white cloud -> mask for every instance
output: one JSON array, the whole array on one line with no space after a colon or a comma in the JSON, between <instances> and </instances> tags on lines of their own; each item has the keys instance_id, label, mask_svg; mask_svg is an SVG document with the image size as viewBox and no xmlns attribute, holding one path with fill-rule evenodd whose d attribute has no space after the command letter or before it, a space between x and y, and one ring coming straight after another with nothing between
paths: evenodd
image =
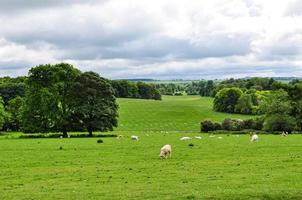
<instances>
[{"instance_id":1,"label":"white cloud","mask_svg":"<svg viewBox=\"0 0 302 200\"><path fill-rule=\"evenodd\" d=\"M104 76L112 78L142 77L163 78L213 78L247 76L284 76L301 75L302 19L300 1L294 0L281 1L265 0L222 0L200 1L170 0L125 0L55 1L31 1L26 4L8 0L0 2L1 11L0 18L0 71L2 75L15 75L26 74L29 67L39 64L67 61L77 65L82 71L91 70L99 72ZM5 12L9 7L13 12Z\"/></svg>"}]
</instances>

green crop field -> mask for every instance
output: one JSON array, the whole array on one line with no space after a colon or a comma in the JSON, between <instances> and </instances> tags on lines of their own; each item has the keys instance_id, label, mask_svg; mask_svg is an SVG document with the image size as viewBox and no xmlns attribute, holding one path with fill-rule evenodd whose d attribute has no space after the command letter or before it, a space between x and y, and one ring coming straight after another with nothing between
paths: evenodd
<instances>
[{"instance_id":1,"label":"green crop field","mask_svg":"<svg viewBox=\"0 0 302 200\"><path fill-rule=\"evenodd\" d=\"M199 121L206 119L220 121L227 117L232 118L248 118L253 116L224 114L212 111L212 98L203 98L196 96L170 97L165 96L162 101L127 99L119 99L120 109L119 127L112 133L124 135L124 138L102 138L103 143L97 143L98 138L91 138L15 139L21 133L0 134L0 199L73 199L140 199L231 199L298 199L302 199L302 135L291 135L284 137L277 135L268 135L260 134L258 143L251 143L248 135L211 135L199 133ZM159 159L159 149L166 144L172 144L172 157L164 160ZM129 138L132 134L140 136L140 141L133 141ZM193 137L188 141L179 141L182 136ZM200 140L194 136L202 136Z\"/></svg>"},{"instance_id":2,"label":"green crop field","mask_svg":"<svg viewBox=\"0 0 302 200\"><path fill-rule=\"evenodd\" d=\"M133 131L154 131L158 130L163 131L200 131L200 123L202 120L209 119L220 122L226 118L238 118L242 119L251 118L251 116L245 115L220 113L212 110L213 98L196 96L163 96L163 101L134 99L119 99L118 101L120 106L119 115L120 113L119 126L116 130Z\"/></svg>"}]
</instances>

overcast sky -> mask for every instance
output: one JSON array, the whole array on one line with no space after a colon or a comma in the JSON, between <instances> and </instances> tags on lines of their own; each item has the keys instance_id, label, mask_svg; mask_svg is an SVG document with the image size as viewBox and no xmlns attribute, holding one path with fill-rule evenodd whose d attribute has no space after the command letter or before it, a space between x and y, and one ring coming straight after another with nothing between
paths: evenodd
<instances>
[{"instance_id":1,"label":"overcast sky","mask_svg":"<svg viewBox=\"0 0 302 200\"><path fill-rule=\"evenodd\" d=\"M145 78L168 79L201 79L255 76L302 76L302 0L28 0L24 1L16 0L0 0L0 76L10 76L27 75L29 68L39 64L66 62L73 64L83 71L95 71L108 78Z\"/></svg>"}]
</instances>

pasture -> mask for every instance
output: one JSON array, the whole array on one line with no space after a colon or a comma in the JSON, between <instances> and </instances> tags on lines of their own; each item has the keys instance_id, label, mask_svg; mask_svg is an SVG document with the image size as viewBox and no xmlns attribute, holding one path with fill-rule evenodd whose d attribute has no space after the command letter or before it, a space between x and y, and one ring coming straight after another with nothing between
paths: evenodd
<instances>
[{"instance_id":1,"label":"pasture","mask_svg":"<svg viewBox=\"0 0 302 200\"><path fill-rule=\"evenodd\" d=\"M210 138L208 134L188 133L190 134L153 132L145 133L139 131L140 141L131 141L129 136L122 139L110 138L104 138L104 143L98 144L96 138L66 139L0 139L0 199L302 199L302 148L300 135L292 135L285 137L274 135L260 135L259 143L250 143L249 136L221 135ZM160 147L165 144L172 144L172 159L160 160L158 156ZM182 141L178 138L185 136L202 136L201 140ZM190 147L191 142L194 146Z\"/></svg>"},{"instance_id":2,"label":"pasture","mask_svg":"<svg viewBox=\"0 0 302 200\"><path fill-rule=\"evenodd\" d=\"M115 130L122 131L133 131L131 130L140 131L189 131L198 132L200 129L200 123L202 120L209 119L220 122L226 118L243 119L250 118L253 116L246 115L222 113L213 111L213 98L196 96L163 96L163 101L134 99L117 99L120 107L119 112L119 127Z\"/></svg>"},{"instance_id":3,"label":"pasture","mask_svg":"<svg viewBox=\"0 0 302 200\"><path fill-rule=\"evenodd\" d=\"M213 136L199 133L199 121L206 119L220 121L227 117L244 119L252 116L226 114L212 111L212 98L203 98L196 96L170 97L165 95L163 101L128 99L118 99L120 106L120 112L119 127L112 133L124 135L124 138L101 138L105 143L96 143L99 138L33 139L13 139L21 133L10 134L9 138L5 135L0 135L0 199L127 199L302 199L302 135L291 135L287 137L282 137L278 135L260 135L259 142L251 143L248 135L229 135L225 134ZM159 149L166 144L172 144L172 158L164 160L159 160ZM185 142L178 140L184 136L201 136L202 140L194 139ZM131 134L140 136L140 141L134 141L130 139Z\"/></svg>"}]
</instances>

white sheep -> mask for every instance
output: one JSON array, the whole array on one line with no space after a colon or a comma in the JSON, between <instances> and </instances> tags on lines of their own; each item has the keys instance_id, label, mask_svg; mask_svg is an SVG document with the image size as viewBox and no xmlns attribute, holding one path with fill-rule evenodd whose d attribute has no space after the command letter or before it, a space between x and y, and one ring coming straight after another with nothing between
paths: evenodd
<instances>
[{"instance_id":1,"label":"white sheep","mask_svg":"<svg viewBox=\"0 0 302 200\"><path fill-rule=\"evenodd\" d=\"M257 142L258 140L258 135L255 133L253 133L251 137L251 142Z\"/></svg>"},{"instance_id":2,"label":"white sheep","mask_svg":"<svg viewBox=\"0 0 302 200\"><path fill-rule=\"evenodd\" d=\"M288 136L288 132L284 132L283 130L282 135L283 136Z\"/></svg>"},{"instance_id":3,"label":"white sheep","mask_svg":"<svg viewBox=\"0 0 302 200\"><path fill-rule=\"evenodd\" d=\"M184 137L180 138L180 140L191 140L193 138L189 137Z\"/></svg>"},{"instance_id":4,"label":"white sheep","mask_svg":"<svg viewBox=\"0 0 302 200\"><path fill-rule=\"evenodd\" d=\"M167 144L165 145L160 149L160 153L159 155L161 159L166 158L169 156L170 157L171 157L172 151L171 145Z\"/></svg>"},{"instance_id":5,"label":"white sheep","mask_svg":"<svg viewBox=\"0 0 302 200\"><path fill-rule=\"evenodd\" d=\"M195 136L196 139L201 139L203 138L199 136Z\"/></svg>"},{"instance_id":6,"label":"white sheep","mask_svg":"<svg viewBox=\"0 0 302 200\"><path fill-rule=\"evenodd\" d=\"M139 140L139 136L132 135L131 138L133 140L134 140L138 141Z\"/></svg>"}]
</instances>

